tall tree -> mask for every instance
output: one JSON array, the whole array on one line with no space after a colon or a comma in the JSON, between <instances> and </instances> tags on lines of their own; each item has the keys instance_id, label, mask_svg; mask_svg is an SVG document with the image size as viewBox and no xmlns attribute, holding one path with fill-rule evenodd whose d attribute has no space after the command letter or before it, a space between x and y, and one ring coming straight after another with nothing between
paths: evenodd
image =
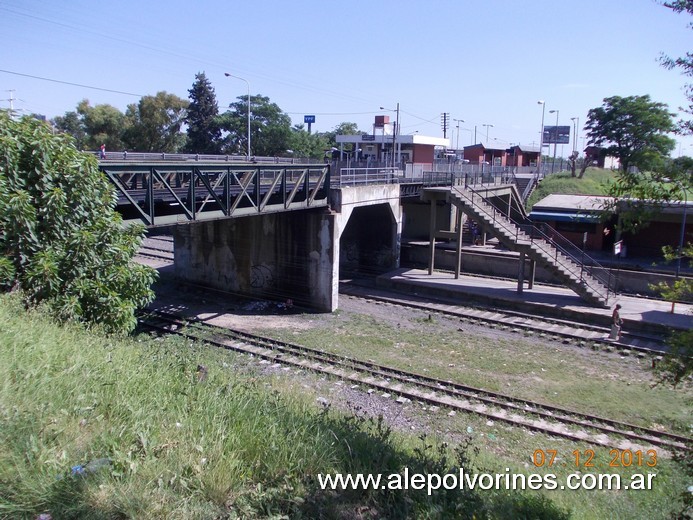
<instances>
[{"instance_id":1,"label":"tall tree","mask_svg":"<svg viewBox=\"0 0 693 520\"><path fill-rule=\"evenodd\" d=\"M325 156L325 152L330 150L331 144L324 134L318 133L308 133L305 129L303 124L293 126L291 133L290 144L291 156L299 158L304 158L321 159Z\"/></svg>"},{"instance_id":2,"label":"tall tree","mask_svg":"<svg viewBox=\"0 0 693 520\"><path fill-rule=\"evenodd\" d=\"M336 140L336 135L359 135L363 133L358 129L358 125L356 123L348 122L343 122L335 126L333 130L321 134L328 140L329 147L338 147ZM348 151L352 151L355 145L351 144L347 144L344 149Z\"/></svg>"},{"instance_id":3,"label":"tall tree","mask_svg":"<svg viewBox=\"0 0 693 520\"><path fill-rule=\"evenodd\" d=\"M661 57L661 62L667 69L679 68L686 77L693 77L693 53L687 52L685 56L676 58L672 58L665 55ZM669 2L664 2L663 5L678 13L686 12L690 15L693 15L693 0L676 0ZM688 107L682 107L679 109L690 115L693 115L693 84L687 82L684 86L684 90L688 103ZM679 131L684 134L693 134L693 120L680 119L678 126ZM693 22L689 22L689 27L693 29Z\"/></svg>"},{"instance_id":4,"label":"tall tree","mask_svg":"<svg viewBox=\"0 0 693 520\"><path fill-rule=\"evenodd\" d=\"M130 150L145 152L159 152L174 153L180 151L184 145L185 135L180 131L185 118L188 102L178 96L161 91L154 96L143 96L139 103L129 105L126 114L128 125L124 135L124 141Z\"/></svg>"},{"instance_id":5,"label":"tall tree","mask_svg":"<svg viewBox=\"0 0 693 520\"><path fill-rule=\"evenodd\" d=\"M267 97L259 95L251 95L250 100L251 128L251 146L250 155L265 156L283 156L291 146L291 121L289 116ZM231 104L230 109L219 116L217 120L222 131L227 132L222 149L226 153L245 154L248 148L247 143L247 128L248 100L247 96L238 96L238 101Z\"/></svg>"},{"instance_id":6,"label":"tall tree","mask_svg":"<svg viewBox=\"0 0 693 520\"><path fill-rule=\"evenodd\" d=\"M80 116L85 134L84 145L84 149L91 150L98 150L101 144L105 144L107 149L112 150L124 150L123 135L127 124L123 113L119 110L111 105L105 104L96 105L92 107L87 99L83 99L77 106L77 112Z\"/></svg>"},{"instance_id":7,"label":"tall tree","mask_svg":"<svg viewBox=\"0 0 693 520\"><path fill-rule=\"evenodd\" d=\"M653 102L648 95L623 97L617 96L605 98L601 107L590 109L585 126L590 145L603 147L608 155L619 158L621 172L625 175L629 175L630 167L634 166L642 170L652 169L675 148L675 141L665 134L674 131L673 114L668 111L666 104Z\"/></svg>"},{"instance_id":8,"label":"tall tree","mask_svg":"<svg viewBox=\"0 0 693 520\"><path fill-rule=\"evenodd\" d=\"M152 268L132 262L145 232L141 226L123 228L121 216L115 212L114 189L99 170L97 160L93 155L78 152L67 134L54 134L48 125L27 117L15 122L5 115L0 114L0 236L0 287L9 288L16 286L23 290L29 303L45 302L58 318L102 324L111 331L131 331L136 325L135 310L145 305L154 298L150 287L157 274Z\"/></svg>"},{"instance_id":9,"label":"tall tree","mask_svg":"<svg viewBox=\"0 0 693 520\"><path fill-rule=\"evenodd\" d=\"M55 128L59 131L71 135L75 141L75 146L79 149L84 149L86 133L82 120L77 112L73 111L67 111L64 116L56 116L52 122Z\"/></svg>"},{"instance_id":10,"label":"tall tree","mask_svg":"<svg viewBox=\"0 0 693 520\"><path fill-rule=\"evenodd\" d=\"M190 103L188 109L186 120L187 126L187 137L186 150L191 153L214 154L220 153L220 144L221 132L216 120L219 111L214 89L205 74L205 72L196 74L194 83L189 92Z\"/></svg>"}]
</instances>

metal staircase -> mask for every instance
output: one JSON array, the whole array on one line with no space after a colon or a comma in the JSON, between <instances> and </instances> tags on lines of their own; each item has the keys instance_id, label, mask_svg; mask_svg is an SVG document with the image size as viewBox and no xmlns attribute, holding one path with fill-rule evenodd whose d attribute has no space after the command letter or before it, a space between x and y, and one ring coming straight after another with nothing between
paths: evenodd
<instances>
[{"instance_id":1,"label":"metal staircase","mask_svg":"<svg viewBox=\"0 0 693 520\"><path fill-rule=\"evenodd\" d=\"M509 249L523 253L554 274L564 283L590 304L608 308L610 296L613 296L611 274L610 270L606 269L565 238L549 229L541 229L534 225L517 223L503 214L500 210L491 204L478 192L471 187L453 186L450 192L450 202L471 218L480 223L485 231L490 233Z\"/></svg>"}]
</instances>

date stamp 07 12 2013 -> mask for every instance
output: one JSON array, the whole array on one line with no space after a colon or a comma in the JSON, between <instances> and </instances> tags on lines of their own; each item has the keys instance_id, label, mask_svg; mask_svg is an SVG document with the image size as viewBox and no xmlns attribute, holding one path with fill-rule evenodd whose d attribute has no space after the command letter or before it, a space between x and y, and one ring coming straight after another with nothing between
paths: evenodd
<instances>
[{"instance_id":1,"label":"date stamp 07 12 2013","mask_svg":"<svg viewBox=\"0 0 693 520\"><path fill-rule=\"evenodd\" d=\"M657 464L657 451L653 449L646 450L612 449L608 452L608 456L602 460L597 458L595 451L591 449L583 450L572 450L571 455L563 465L572 465L577 468L583 468L606 467L612 468L625 467L643 467L654 468ZM539 468L546 467L551 467L559 461L558 450L548 449L536 449L532 455L532 462L534 466Z\"/></svg>"}]
</instances>

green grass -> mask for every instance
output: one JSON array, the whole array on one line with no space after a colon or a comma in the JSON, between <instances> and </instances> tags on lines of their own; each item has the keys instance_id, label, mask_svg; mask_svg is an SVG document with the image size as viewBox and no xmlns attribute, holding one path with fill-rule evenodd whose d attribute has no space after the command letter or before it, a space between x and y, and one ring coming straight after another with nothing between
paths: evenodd
<instances>
[{"instance_id":1,"label":"green grass","mask_svg":"<svg viewBox=\"0 0 693 520\"><path fill-rule=\"evenodd\" d=\"M541 180L527 202L527 207L529 211L538 201L551 194L561 194L594 195L604 196L608 195L609 185L615 181L615 173L611 170L592 168L588 168L583 178L572 177L570 172L562 172L550 175Z\"/></svg>"},{"instance_id":2,"label":"green grass","mask_svg":"<svg viewBox=\"0 0 693 520\"><path fill-rule=\"evenodd\" d=\"M412 473L444 472L463 464L469 468L468 450L453 450L437 443L393 433L383 422L317 408L314 395L304 389L292 390L268 376L261 376L249 358L175 338L158 339L143 335L132 338L116 338L72 327L55 326L40 312L25 312L18 297L0 295L0 518L34 518L44 512L56 518L340 518L369 517L406 518L501 517L567 518L551 501L534 493L515 493L501 500L496 493L471 491L440 492L431 497L414 490L391 492L379 490L334 492L320 491L315 475L330 472L396 473L408 466ZM105 457L110 461L109 466L83 476L71 476L71 467ZM198 364L207 367L207 379L199 381Z\"/></svg>"},{"instance_id":3,"label":"green grass","mask_svg":"<svg viewBox=\"0 0 693 520\"><path fill-rule=\"evenodd\" d=\"M690 431L691 395L689 391L664 386L650 387L655 380L648 368L649 361L630 357L622 358L616 354L606 354L553 341L540 341L517 334L496 338L463 331L472 329L458 321L438 316L431 323L423 316L401 314L398 327L373 316L343 313L329 324L297 331L265 330L264 334L342 355L364 359L446 380L450 380L535 401L547 403L626 422L657 428L662 426L687 435Z\"/></svg>"},{"instance_id":4,"label":"green grass","mask_svg":"<svg viewBox=\"0 0 693 520\"><path fill-rule=\"evenodd\" d=\"M691 394L689 389L651 386L653 380L648 361L566 345L561 342L515 335L505 338L495 338L459 321L437 316L431 321L425 314L400 312L393 325L375 316L343 312L311 328L298 327L299 330L266 329L263 334L352 357L371 360L436 377L554 404L585 412L656 428L662 427L690 435ZM451 417L441 410L431 429L440 436L463 435L471 430L475 445L481 450L476 465L491 471L503 471L506 467L519 472L535 472L529 461L534 449L556 449L563 461L551 470L562 480L575 471L598 473L618 473L624 476L651 471L648 467L611 468L609 450L538 434L533 434L473 415L461 414ZM682 507L679 502L690 480L680 466L660 453L655 489L648 491L617 492L577 490L555 490L544 493L553 503L571 512L571 518L582 519L605 518L669 518L669 513ZM572 460L574 450L591 449L597 453L595 468L576 468ZM502 511L502 495L494 497L494 511Z\"/></svg>"}]
</instances>

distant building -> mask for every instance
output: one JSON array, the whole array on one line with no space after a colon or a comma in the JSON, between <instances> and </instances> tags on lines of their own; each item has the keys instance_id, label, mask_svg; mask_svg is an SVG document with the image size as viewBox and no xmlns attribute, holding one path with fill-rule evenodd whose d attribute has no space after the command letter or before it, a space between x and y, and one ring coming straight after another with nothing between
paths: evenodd
<instances>
[{"instance_id":1,"label":"distant building","mask_svg":"<svg viewBox=\"0 0 693 520\"><path fill-rule=\"evenodd\" d=\"M508 166L523 167L530 167L537 166L538 159L540 150L538 146L517 145L509 148L508 151L508 158L507 160Z\"/></svg>"},{"instance_id":2,"label":"distant building","mask_svg":"<svg viewBox=\"0 0 693 520\"><path fill-rule=\"evenodd\" d=\"M606 151L604 148L593 146L589 146L584 149L585 160L589 163L600 168L605 168L615 170L620 168L620 163L618 158L606 155Z\"/></svg>"},{"instance_id":3,"label":"distant building","mask_svg":"<svg viewBox=\"0 0 693 520\"><path fill-rule=\"evenodd\" d=\"M524 145L516 145L508 148L497 146L488 146L481 143L464 147L464 159L472 163L486 163L495 166L522 167L529 167L536 166L539 154L539 147L535 147Z\"/></svg>"},{"instance_id":4,"label":"distant building","mask_svg":"<svg viewBox=\"0 0 693 520\"><path fill-rule=\"evenodd\" d=\"M356 135L337 135L336 140L340 150L334 152L339 160L344 161L348 159L358 163L365 163L382 164L391 163L394 155L394 164L401 165L407 163L432 164L436 157L436 151L447 149L450 145L450 139L428 136L418 134L394 135L394 124L390 122L389 116L376 116L372 133ZM354 145L347 148L352 150L347 152L344 146L348 144Z\"/></svg>"},{"instance_id":5,"label":"distant building","mask_svg":"<svg viewBox=\"0 0 693 520\"><path fill-rule=\"evenodd\" d=\"M535 224L543 223L559 233L578 247L582 247L585 238L585 250L612 252L615 241L623 240L626 245L627 256L657 258L662 256L662 247L668 245L677 248L679 244L685 204L687 213L693 215L693 201L684 202L680 201L671 202L654 213L648 225L634 232L627 232L617 237L617 230L619 208L625 205L628 201L620 201L614 210L605 209L613 206L615 199L610 197L583 195L566 195L552 194L537 202L533 207L529 217ZM693 219L687 219L685 233L688 238L693 234Z\"/></svg>"},{"instance_id":6,"label":"distant building","mask_svg":"<svg viewBox=\"0 0 693 520\"><path fill-rule=\"evenodd\" d=\"M507 151L505 147L499 147L487 146L480 143L464 147L464 159L469 161L472 163L484 163L496 166L507 166Z\"/></svg>"}]
</instances>

